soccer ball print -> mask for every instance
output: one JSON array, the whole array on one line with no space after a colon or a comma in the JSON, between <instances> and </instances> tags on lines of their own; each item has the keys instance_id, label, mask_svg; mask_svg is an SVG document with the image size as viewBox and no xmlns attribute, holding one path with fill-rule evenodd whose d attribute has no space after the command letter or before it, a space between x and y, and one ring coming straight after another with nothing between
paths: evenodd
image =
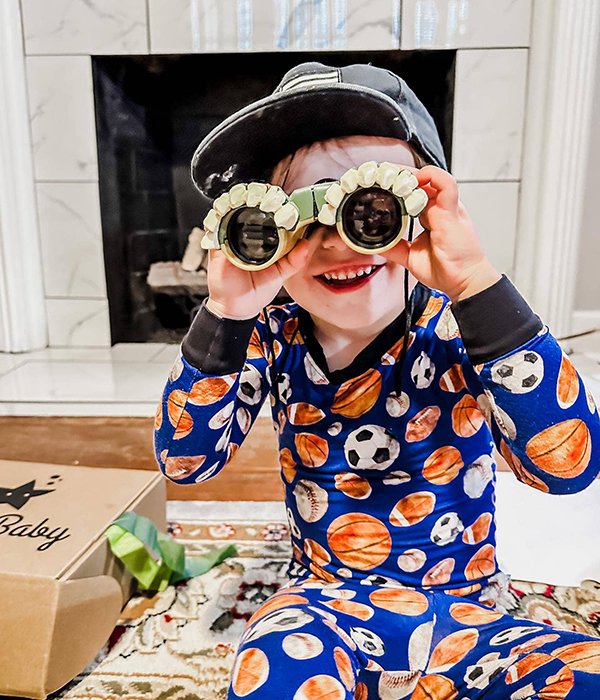
<instances>
[{"instance_id":1,"label":"soccer ball print","mask_svg":"<svg viewBox=\"0 0 600 700\"><path fill-rule=\"evenodd\" d=\"M491 367L491 376L493 381L512 393L521 394L530 392L537 388L544 378L544 363L542 357L535 351L521 351L498 361Z\"/></svg>"},{"instance_id":2,"label":"soccer ball print","mask_svg":"<svg viewBox=\"0 0 600 700\"><path fill-rule=\"evenodd\" d=\"M435 299L413 324L401 384L398 379L401 342L396 337L367 370L363 364L355 373L326 369L322 358L292 333L299 329L294 304L269 308L275 351L270 352L264 321L257 321L243 369L220 376L205 375L182 358L171 378L155 422L162 470L178 484L200 482L221 471L246 438L267 394L276 431L292 548L287 589L270 597L248 621L232 676L231 697L267 700L402 700L479 700L480 694L491 700L579 700L600 695L600 671L600 643L574 632L567 634L543 623L514 618L494 608L502 587L495 551L495 445L525 485L552 493L569 492L592 478L599 418L584 382L548 332L494 361L470 361L447 299L433 289Z\"/></svg>"},{"instance_id":3,"label":"soccer ball print","mask_svg":"<svg viewBox=\"0 0 600 700\"><path fill-rule=\"evenodd\" d=\"M344 445L344 451L347 463L353 468L359 470L383 470L389 467L397 458L400 452L400 446L396 437L386 429L377 425L366 425L353 431L348 437Z\"/></svg>"}]
</instances>

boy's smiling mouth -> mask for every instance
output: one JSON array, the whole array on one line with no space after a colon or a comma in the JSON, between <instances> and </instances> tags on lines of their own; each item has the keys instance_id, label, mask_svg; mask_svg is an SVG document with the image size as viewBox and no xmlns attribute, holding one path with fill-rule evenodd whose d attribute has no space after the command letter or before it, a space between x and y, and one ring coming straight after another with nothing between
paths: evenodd
<instances>
[{"instance_id":1,"label":"boy's smiling mouth","mask_svg":"<svg viewBox=\"0 0 600 700\"><path fill-rule=\"evenodd\" d=\"M342 292L351 291L363 286L367 283L370 278L374 276L384 264L351 265L339 266L328 271L314 276L317 280L331 291L338 292Z\"/></svg>"}]
</instances>

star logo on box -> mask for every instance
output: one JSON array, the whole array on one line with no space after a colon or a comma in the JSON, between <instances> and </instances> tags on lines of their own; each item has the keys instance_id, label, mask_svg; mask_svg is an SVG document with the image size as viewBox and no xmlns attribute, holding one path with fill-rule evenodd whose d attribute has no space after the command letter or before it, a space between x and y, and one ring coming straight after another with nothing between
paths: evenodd
<instances>
[{"instance_id":1,"label":"star logo on box","mask_svg":"<svg viewBox=\"0 0 600 700\"><path fill-rule=\"evenodd\" d=\"M28 503L31 498L36 497L50 493L55 489L35 489L35 479L29 482L17 487L11 488L0 487L0 505L7 504L18 510Z\"/></svg>"}]
</instances>

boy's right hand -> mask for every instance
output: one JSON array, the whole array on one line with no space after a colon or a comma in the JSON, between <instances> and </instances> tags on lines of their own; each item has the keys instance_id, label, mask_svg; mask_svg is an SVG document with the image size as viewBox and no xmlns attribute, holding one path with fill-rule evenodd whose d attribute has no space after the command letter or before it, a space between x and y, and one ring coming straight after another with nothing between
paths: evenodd
<instances>
[{"instance_id":1,"label":"boy's right hand","mask_svg":"<svg viewBox=\"0 0 600 700\"><path fill-rule=\"evenodd\" d=\"M267 268L255 272L241 269L230 262L220 250L209 249L208 276L209 298L205 306L218 317L240 320L253 318L274 299L287 279L298 272L306 262L309 246L307 239L301 239L289 253Z\"/></svg>"}]
</instances>

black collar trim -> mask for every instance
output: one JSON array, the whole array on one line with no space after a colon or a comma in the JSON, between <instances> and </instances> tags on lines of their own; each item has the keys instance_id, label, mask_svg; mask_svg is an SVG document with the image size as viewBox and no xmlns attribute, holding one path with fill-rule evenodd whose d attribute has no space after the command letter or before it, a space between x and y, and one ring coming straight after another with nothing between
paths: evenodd
<instances>
[{"instance_id":1,"label":"black collar trim","mask_svg":"<svg viewBox=\"0 0 600 700\"><path fill-rule=\"evenodd\" d=\"M330 371L321 345L314 335L314 325L310 314L298 305L298 328L306 346L307 350L319 368L331 384L338 385L355 378L363 374L368 369L376 365L381 359L404 334L406 321L405 309L366 346L354 359L348 366L334 371ZM414 303L411 327L421 318L431 294L431 289L418 281L413 290Z\"/></svg>"}]
</instances>

